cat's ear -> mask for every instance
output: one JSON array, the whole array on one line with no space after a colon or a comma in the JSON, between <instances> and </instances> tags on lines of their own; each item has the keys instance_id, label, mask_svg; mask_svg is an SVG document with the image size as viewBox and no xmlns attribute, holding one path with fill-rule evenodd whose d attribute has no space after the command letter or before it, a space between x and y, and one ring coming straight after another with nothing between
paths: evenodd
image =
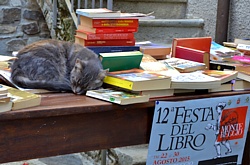
<instances>
[{"instance_id":1,"label":"cat's ear","mask_svg":"<svg viewBox=\"0 0 250 165\"><path fill-rule=\"evenodd\" d=\"M85 68L86 64L86 63L78 58L77 57L75 64L75 68L77 68L79 70L83 70Z\"/></svg>"},{"instance_id":2,"label":"cat's ear","mask_svg":"<svg viewBox=\"0 0 250 165\"><path fill-rule=\"evenodd\" d=\"M101 79L104 79L107 74L108 71L109 73L109 69L104 69L106 70L101 70L99 74L98 73L98 77Z\"/></svg>"}]
</instances>

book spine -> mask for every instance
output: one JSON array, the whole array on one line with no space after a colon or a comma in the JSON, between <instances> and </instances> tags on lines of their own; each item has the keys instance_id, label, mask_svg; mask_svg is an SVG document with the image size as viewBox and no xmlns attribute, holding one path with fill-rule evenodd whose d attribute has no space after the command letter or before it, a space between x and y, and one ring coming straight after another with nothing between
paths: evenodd
<instances>
[{"instance_id":1,"label":"book spine","mask_svg":"<svg viewBox=\"0 0 250 165\"><path fill-rule=\"evenodd\" d=\"M87 26L95 28L104 27L138 27L139 25L139 20L137 19L104 19L106 18L102 19L91 19L90 24L85 21L85 18L81 17L80 18L81 25Z\"/></svg>"},{"instance_id":2,"label":"book spine","mask_svg":"<svg viewBox=\"0 0 250 165\"><path fill-rule=\"evenodd\" d=\"M135 40L87 40L80 38L77 36L75 38L75 43L82 44L80 45L87 46L134 46L135 44Z\"/></svg>"},{"instance_id":3,"label":"book spine","mask_svg":"<svg viewBox=\"0 0 250 165\"><path fill-rule=\"evenodd\" d=\"M79 30L83 30L89 32L100 34L107 33L133 33L138 31L138 28L132 27L131 28L129 27L130 28L124 27L108 28L92 28L80 25L79 24L77 29Z\"/></svg>"},{"instance_id":4,"label":"book spine","mask_svg":"<svg viewBox=\"0 0 250 165\"><path fill-rule=\"evenodd\" d=\"M133 82L118 78L109 76L106 76L104 79L104 83L112 85L118 87L123 88L128 90L132 90L133 88Z\"/></svg>"},{"instance_id":5,"label":"book spine","mask_svg":"<svg viewBox=\"0 0 250 165\"><path fill-rule=\"evenodd\" d=\"M135 51L139 51L139 46L110 46L106 47L100 46L88 46L89 49L93 51L97 54L102 53L117 52Z\"/></svg>"},{"instance_id":6,"label":"book spine","mask_svg":"<svg viewBox=\"0 0 250 165\"><path fill-rule=\"evenodd\" d=\"M89 40L112 40L129 39L134 39L134 33L110 33L104 34L106 33L101 34L91 33L86 33L82 31L76 31L76 35L77 35L84 38L84 39Z\"/></svg>"}]
</instances>

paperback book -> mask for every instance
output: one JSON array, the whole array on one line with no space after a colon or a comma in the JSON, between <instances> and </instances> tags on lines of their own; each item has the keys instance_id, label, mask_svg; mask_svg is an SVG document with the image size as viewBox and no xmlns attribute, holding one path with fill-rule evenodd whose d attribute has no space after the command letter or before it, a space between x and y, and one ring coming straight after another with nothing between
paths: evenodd
<instances>
[{"instance_id":1,"label":"paperback book","mask_svg":"<svg viewBox=\"0 0 250 165\"><path fill-rule=\"evenodd\" d=\"M149 100L149 95L144 95L132 93L124 92L126 91L117 90L109 88L106 89L90 90L86 92L86 96L92 97L95 98L106 101L122 105L125 105L137 103L148 102Z\"/></svg>"},{"instance_id":2,"label":"paperback book","mask_svg":"<svg viewBox=\"0 0 250 165\"><path fill-rule=\"evenodd\" d=\"M111 17L120 17L121 13L120 11L114 11L104 8L98 8L96 9L76 9L76 14L87 17L94 18L99 17L97 18L106 17L104 18Z\"/></svg>"},{"instance_id":3,"label":"paperback book","mask_svg":"<svg viewBox=\"0 0 250 165\"><path fill-rule=\"evenodd\" d=\"M171 88L176 89L206 89L219 88L221 85L221 80L218 78L213 77L202 73L202 72L197 71L195 72L185 73L181 73L177 75L175 75L171 77L172 81L171 84Z\"/></svg>"},{"instance_id":4,"label":"paperback book","mask_svg":"<svg viewBox=\"0 0 250 165\"><path fill-rule=\"evenodd\" d=\"M145 71L141 69L130 69L132 70L128 70L113 72L109 72L107 76L105 77L104 82L105 83L113 86L122 88L128 90L134 91L153 90L164 89L168 89L170 88L171 80L170 76L167 76L155 73L156 72L151 72Z\"/></svg>"},{"instance_id":5,"label":"paperback book","mask_svg":"<svg viewBox=\"0 0 250 165\"><path fill-rule=\"evenodd\" d=\"M12 106L11 110L17 110L25 108L27 108L40 105L41 101L41 95L36 94L25 91L20 90L12 87L7 86L3 86L6 87L8 90L8 96L11 98Z\"/></svg>"},{"instance_id":6,"label":"paperback book","mask_svg":"<svg viewBox=\"0 0 250 165\"><path fill-rule=\"evenodd\" d=\"M142 61L140 65L140 68L146 71L153 72L157 72L158 74L167 75L165 76L170 76L175 75L180 73L179 71L172 66L167 63L168 62L162 61L148 62L144 62Z\"/></svg>"},{"instance_id":7,"label":"paperback book","mask_svg":"<svg viewBox=\"0 0 250 165\"><path fill-rule=\"evenodd\" d=\"M192 72L198 70L202 70L206 69L206 65L203 63L193 61L179 58L168 58L170 59L166 59L161 62L164 62L168 64L176 69L180 72Z\"/></svg>"}]
</instances>

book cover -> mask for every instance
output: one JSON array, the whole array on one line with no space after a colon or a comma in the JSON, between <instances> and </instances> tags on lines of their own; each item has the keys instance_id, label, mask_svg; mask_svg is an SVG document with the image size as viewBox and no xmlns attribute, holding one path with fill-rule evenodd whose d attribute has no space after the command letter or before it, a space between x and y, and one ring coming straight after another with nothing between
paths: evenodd
<instances>
[{"instance_id":1,"label":"book cover","mask_svg":"<svg viewBox=\"0 0 250 165\"><path fill-rule=\"evenodd\" d=\"M86 40L118 40L129 39L133 39L134 41L134 33L102 33L98 34L85 31L80 30L76 30L76 35Z\"/></svg>"},{"instance_id":2,"label":"book cover","mask_svg":"<svg viewBox=\"0 0 250 165\"><path fill-rule=\"evenodd\" d=\"M120 52L135 51L139 51L139 47L137 46L87 46L87 48L93 51L97 54L102 53Z\"/></svg>"},{"instance_id":3,"label":"book cover","mask_svg":"<svg viewBox=\"0 0 250 165\"><path fill-rule=\"evenodd\" d=\"M139 21L138 19L128 18L96 18L92 18L81 16L80 17L80 25L87 26L93 28L108 28L125 27L129 27L138 28L139 26Z\"/></svg>"},{"instance_id":4,"label":"book cover","mask_svg":"<svg viewBox=\"0 0 250 165\"><path fill-rule=\"evenodd\" d=\"M176 58L172 57L174 58L164 59L166 60L161 60L161 61L166 63L178 70L180 72L191 72L199 70L202 70L206 69L206 65L203 63L193 61L180 58Z\"/></svg>"},{"instance_id":5,"label":"book cover","mask_svg":"<svg viewBox=\"0 0 250 165\"><path fill-rule=\"evenodd\" d=\"M171 88L176 89L206 89L219 88L221 85L221 79L206 75L199 71L194 71L196 72L182 73L181 73L177 75L173 75L171 78Z\"/></svg>"},{"instance_id":6,"label":"book cover","mask_svg":"<svg viewBox=\"0 0 250 165\"><path fill-rule=\"evenodd\" d=\"M168 76L171 76L177 74L181 73L180 72L172 66L167 63L163 60L161 61L147 62L143 62L143 60L140 64L140 68L146 71L153 72L158 72L156 73L164 75Z\"/></svg>"},{"instance_id":7,"label":"book cover","mask_svg":"<svg viewBox=\"0 0 250 165\"><path fill-rule=\"evenodd\" d=\"M106 89L90 90L86 92L86 96L92 97L95 98L106 101L122 105L134 104L137 103L148 102L149 100L149 95L144 95L132 93L127 92L119 90L117 90L109 88Z\"/></svg>"},{"instance_id":8,"label":"book cover","mask_svg":"<svg viewBox=\"0 0 250 165\"><path fill-rule=\"evenodd\" d=\"M172 57L175 57L176 50L176 46L180 46L189 48L203 51L208 52L210 52L211 43L212 41L212 37L208 36L209 37L199 37L183 38L174 38L172 42L172 51L171 53Z\"/></svg>"},{"instance_id":9,"label":"book cover","mask_svg":"<svg viewBox=\"0 0 250 165\"><path fill-rule=\"evenodd\" d=\"M171 78L168 76L158 74L154 72L148 72L141 69L130 69L132 70L128 70L113 72L109 72L107 76L105 77L104 82L104 83L122 88L133 91L151 90L162 89L169 89L170 87L171 82Z\"/></svg>"},{"instance_id":10,"label":"book cover","mask_svg":"<svg viewBox=\"0 0 250 165\"><path fill-rule=\"evenodd\" d=\"M30 107L36 106L40 105L41 101L41 96L37 94L32 93L25 91L20 90L12 87L7 86L3 86L6 87L8 90L8 96L11 97L12 106L12 110L17 110Z\"/></svg>"},{"instance_id":11,"label":"book cover","mask_svg":"<svg viewBox=\"0 0 250 165\"><path fill-rule=\"evenodd\" d=\"M80 45L87 46L133 46L135 45L135 41L134 39L120 40L85 40L85 39L78 36L75 36L75 43L82 44Z\"/></svg>"},{"instance_id":12,"label":"book cover","mask_svg":"<svg viewBox=\"0 0 250 165\"><path fill-rule=\"evenodd\" d=\"M241 44L239 43L236 48L238 48L236 49L242 53L242 54L246 55L250 55L250 44Z\"/></svg>"},{"instance_id":13,"label":"book cover","mask_svg":"<svg viewBox=\"0 0 250 165\"><path fill-rule=\"evenodd\" d=\"M176 49L175 58L179 58L188 60L197 62L202 63L204 63L205 64L207 69L209 69L210 55L210 53L205 51L201 50L194 49L180 46L176 46Z\"/></svg>"},{"instance_id":14,"label":"book cover","mask_svg":"<svg viewBox=\"0 0 250 165\"><path fill-rule=\"evenodd\" d=\"M99 53L99 57L101 61L102 65L104 69L109 69L110 72L123 70L127 70L135 68L139 68L143 55L140 51L129 51L125 52L119 52L103 53Z\"/></svg>"},{"instance_id":15,"label":"book cover","mask_svg":"<svg viewBox=\"0 0 250 165\"><path fill-rule=\"evenodd\" d=\"M115 33L134 33L138 31L138 27L119 27L111 28L109 27L93 28L81 25L78 25L77 28L79 30L81 30L94 33L100 34Z\"/></svg>"},{"instance_id":16,"label":"book cover","mask_svg":"<svg viewBox=\"0 0 250 165\"><path fill-rule=\"evenodd\" d=\"M238 72L239 71L227 70L222 71L216 70L206 70L202 71L202 73L207 75L213 77L217 78L221 80L221 83L225 83L229 81L237 78Z\"/></svg>"},{"instance_id":17,"label":"book cover","mask_svg":"<svg viewBox=\"0 0 250 165\"><path fill-rule=\"evenodd\" d=\"M146 42L136 42L136 44L134 45L140 46L140 51L144 53L144 54L148 54L154 57L155 58L160 60L161 59L166 59L167 55L169 55L171 51L171 46L156 44L158 43L153 43L149 41L144 41Z\"/></svg>"},{"instance_id":18,"label":"book cover","mask_svg":"<svg viewBox=\"0 0 250 165\"><path fill-rule=\"evenodd\" d=\"M111 17L120 17L121 13L120 11L114 11L104 8L97 8L95 9L76 9L76 14L78 14L78 15L87 17L94 18L98 17L98 18L102 17L106 18Z\"/></svg>"}]
</instances>

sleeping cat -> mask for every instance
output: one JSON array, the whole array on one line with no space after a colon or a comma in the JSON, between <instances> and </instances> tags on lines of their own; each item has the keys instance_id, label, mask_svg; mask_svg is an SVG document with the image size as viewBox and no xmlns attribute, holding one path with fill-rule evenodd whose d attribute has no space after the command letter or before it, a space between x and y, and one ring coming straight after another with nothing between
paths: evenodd
<instances>
[{"instance_id":1,"label":"sleeping cat","mask_svg":"<svg viewBox=\"0 0 250 165\"><path fill-rule=\"evenodd\" d=\"M72 91L77 94L85 94L87 90L96 89L102 86L103 80L105 76L107 71L103 69L100 61L97 55L93 52L85 47L71 42L50 39L36 42L28 45L19 51L17 55L18 59L14 61L13 65L11 67L12 72L11 77L12 81L19 86L25 88L39 88L57 91Z\"/></svg>"}]
</instances>

